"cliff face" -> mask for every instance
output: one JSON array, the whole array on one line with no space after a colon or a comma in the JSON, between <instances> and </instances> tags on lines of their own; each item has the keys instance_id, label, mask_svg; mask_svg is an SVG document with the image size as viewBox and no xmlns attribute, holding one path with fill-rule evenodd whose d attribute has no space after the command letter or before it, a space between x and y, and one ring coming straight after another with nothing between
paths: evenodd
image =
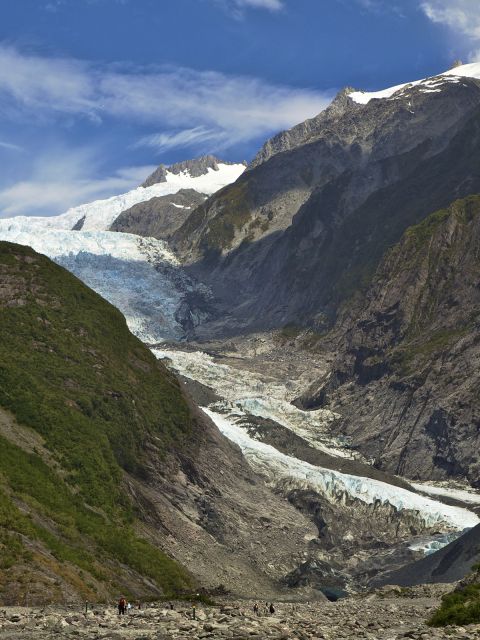
<instances>
[{"instance_id":1,"label":"cliff face","mask_svg":"<svg viewBox=\"0 0 480 640\"><path fill-rule=\"evenodd\" d=\"M277 327L293 321L321 325L334 319L339 303L368 282L386 249L399 240L405 229L455 199L480 190L480 179L474 167L480 148L480 82L466 78L457 83L439 79L434 92L420 85L408 87L391 98L358 104L342 93L327 111L316 120L283 135L284 143L272 141L237 182L219 192L194 211L173 237L177 250L193 271L213 287L220 301L221 312L236 306L230 327Z\"/></svg>"},{"instance_id":2,"label":"cliff face","mask_svg":"<svg viewBox=\"0 0 480 640\"><path fill-rule=\"evenodd\" d=\"M480 486L480 402L478 394L480 355L480 196L473 196L456 202L446 209L434 213L418 225L408 229L399 243L387 253L364 297L360 296L342 311L336 326L328 339L338 354L330 372L298 401L304 408L327 406L343 415L335 430L348 434L357 447L380 467L411 478L438 479L454 476L468 479L474 486Z\"/></svg>"}]
</instances>

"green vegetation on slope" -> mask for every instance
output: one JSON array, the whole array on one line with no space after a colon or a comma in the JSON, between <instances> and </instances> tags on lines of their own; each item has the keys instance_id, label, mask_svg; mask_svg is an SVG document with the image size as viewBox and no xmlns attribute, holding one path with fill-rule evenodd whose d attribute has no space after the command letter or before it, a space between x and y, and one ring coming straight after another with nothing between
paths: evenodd
<instances>
[{"instance_id":1,"label":"green vegetation on slope","mask_svg":"<svg viewBox=\"0 0 480 640\"><path fill-rule=\"evenodd\" d=\"M401 344L392 351L391 360L394 370L403 375L408 375L422 367L422 363L427 367L435 354L449 351L459 340L473 332L479 315L475 308L468 310L462 304L460 313L456 314L455 310L459 305L454 302L460 287L476 282L477 276L472 269L479 270L475 260L464 262L469 253L476 251L470 244L475 236L475 227L480 219L480 196L474 195L454 202L451 206L433 213L420 223L409 228L405 233L402 241L387 254L386 261L399 271L389 274L391 278L401 276L401 268L413 274L424 274L424 282L419 289L420 293L417 297ZM471 303L471 297L464 302ZM459 272L462 282L458 282Z\"/></svg>"},{"instance_id":2,"label":"green vegetation on slope","mask_svg":"<svg viewBox=\"0 0 480 640\"><path fill-rule=\"evenodd\" d=\"M12 413L18 422L40 434L54 464L47 464L38 454L26 452L2 437L0 441L0 506L2 531L0 541L6 566L26 554L25 547L37 540L60 561L67 561L102 580L102 560L121 563L154 581L158 588L170 593L190 586L190 577L167 556L135 535L135 510L125 490L124 471L143 480L149 475L146 444L153 442L160 458L170 450L182 447L192 428L192 418L177 381L129 331L121 313L66 271L28 248L2 242L0 249L0 406Z\"/></svg>"},{"instance_id":3,"label":"green vegetation on slope","mask_svg":"<svg viewBox=\"0 0 480 640\"><path fill-rule=\"evenodd\" d=\"M429 626L441 627L449 625L457 625L480 624L480 574L478 570L466 584L462 585L450 593L442 597L442 602L440 607L433 615L428 622Z\"/></svg>"}]
</instances>

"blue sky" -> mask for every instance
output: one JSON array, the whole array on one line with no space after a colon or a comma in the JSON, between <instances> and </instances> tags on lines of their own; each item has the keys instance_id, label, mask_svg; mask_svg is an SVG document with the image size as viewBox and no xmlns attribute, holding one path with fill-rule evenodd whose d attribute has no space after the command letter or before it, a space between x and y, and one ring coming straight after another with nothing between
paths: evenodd
<instances>
[{"instance_id":1,"label":"blue sky","mask_svg":"<svg viewBox=\"0 0 480 640\"><path fill-rule=\"evenodd\" d=\"M72 205L128 190L140 183L153 166L212 152L228 160L249 160L267 137L321 111L340 88L348 85L363 89L376 89L432 75L448 68L454 59L477 60L480 47L480 2L471 0L0 0L0 216L60 213Z\"/></svg>"}]
</instances>

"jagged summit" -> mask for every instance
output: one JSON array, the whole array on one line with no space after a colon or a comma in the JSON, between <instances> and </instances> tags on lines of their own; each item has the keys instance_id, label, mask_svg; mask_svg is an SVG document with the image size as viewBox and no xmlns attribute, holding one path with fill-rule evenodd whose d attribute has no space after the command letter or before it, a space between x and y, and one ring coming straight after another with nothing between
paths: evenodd
<instances>
[{"instance_id":1,"label":"jagged summit","mask_svg":"<svg viewBox=\"0 0 480 640\"><path fill-rule=\"evenodd\" d=\"M162 164L149 176L141 186L148 187L158 183L168 182L168 174L178 175L185 174L192 178L199 177L208 173L209 169L216 171L220 170L220 165L235 165L235 163L222 160L213 155L205 155L197 158L180 162L169 166Z\"/></svg>"}]
</instances>

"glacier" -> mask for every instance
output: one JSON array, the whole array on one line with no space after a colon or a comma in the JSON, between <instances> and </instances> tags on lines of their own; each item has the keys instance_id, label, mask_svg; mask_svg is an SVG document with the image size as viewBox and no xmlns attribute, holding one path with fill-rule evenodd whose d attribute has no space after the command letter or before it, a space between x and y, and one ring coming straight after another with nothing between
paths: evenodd
<instances>
[{"instance_id":1,"label":"glacier","mask_svg":"<svg viewBox=\"0 0 480 640\"><path fill-rule=\"evenodd\" d=\"M193 291L206 296L206 288L195 284L179 267L178 261L165 242L152 238L145 238L131 234L102 231L69 231L38 229L33 232L13 230L0 230L0 239L30 246L37 251L44 254L73 273L89 286L119 309L124 315L131 331L145 343L158 343L166 339L175 340L183 338L185 330L177 318L178 310L186 296Z\"/></svg>"},{"instance_id":2,"label":"glacier","mask_svg":"<svg viewBox=\"0 0 480 640\"><path fill-rule=\"evenodd\" d=\"M157 358L165 358L171 362L175 370L182 375L198 381L211 388L223 399L222 412L232 415L252 415L272 420L292 431L319 450L337 457L352 458L353 454L340 440L332 437L327 430L328 425L338 416L329 410L302 411L290 403L298 394L300 390L288 383L283 383L275 378L217 363L211 356L200 351L167 350L154 348L153 352Z\"/></svg>"},{"instance_id":3,"label":"glacier","mask_svg":"<svg viewBox=\"0 0 480 640\"><path fill-rule=\"evenodd\" d=\"M173 173L167 170L165 181L146 187L140 187L124 194L74 207L63 214L52 217L34 217L22 216L0 219L0 239L30 246L69 270L118 308L124 314L130 330L146 343L158 343L167 340L179 340L185 336L185 316L186 298L193 293L198 300L208 300L211 292L203 285L194 283L181 268L178 261L165 242L130 234L107 231L115 219L125 210L137 203L159 196L176 194L180 189L193 189L207 196L236 180L246 168L243 164L218 163L218 169L209 168L203 175L192 177L188 171ZM190 324L195 324L204 312L195 309L196 318L190 313Z\"/></svg>"},{"instance_id":4,"label":"glacier","mask_svg":"<svg viewBox=\"0 0 480 640\"><path fill-rule=\"evenodd\" d=\"M333 503L338 502L342 495L370 504L377 502L393 506L397 511L409 510L418 514L418 518L429 528L443 523L448 529L462 530L476 526L480 521L476 514L464 508L446 505L399 487L376 480L322 468L283 454L272 446L253 439L240 427L224 416L208 408L203 408L204 412L212 419L221 432L240 447L244 455L256 472L266 478L268 483L275 487L313 489Z\"/></svg>"},{"instance_id":5,"label":"glacier","mask_svg":"<svg viewBox=\"0 0 480 640\"><path fill-rule=\"evenodd\" d=\"M224 435L239 446L252 468L266 479L270 485L285 492L294 489L312 489L332 502L337 502L346 497L370 504L377 502L394 507L398 511L410 511L427 528L441 525L448 531L461 531L474 526L480 522L478 516L467 508L449 506L432 498L376 480L347 474L333 470L321 468L280 452L274 447L252 438L239 421L249 414L273 420L299 435L321 451L339 457L352 457L351 451L342 448L342 443L328 435L327 426L335 416L328 410L304 412L289 403L296 390L275 379L262 376L254 372L215 362L211 356L203 352L172 349L152 348L155 357L169 361L171 367L183 376L196 380L213 389L224 401L201 408L214 422Z\"/></svg>"},{"instance_id":6,"label":"glacier","mask_svg":"<svg viewBox=\"0 0 480 640\"><path fill-rule=\"evenodd\" d=\"M165 242L124 233L109 232L108 228L121 212L136 203L156 196L173 194L182 188L193 188L207 195L235 180L245 169L244 165L220 165L218 171L212 170L196 179L186 173L167 175L167 181L146 188L140 187L126 194L76 207L55 218L38 218L20 217L0 220L0 239L27 245L48 256L69 270L123 312L131 331L151 347L156 357L169 360L173 368L183 375L209 386L222 398L221 403L203 408L225 436L240 446L249 464L273 486L284 491L294 488L310 488L332 501L349 498L369 504L378 503L390 505L398 511L413 512L425 527L438 526L448 531L459 531L479 523L478 517L469 509L449 506L436 499L378 481L321 468L282 453L273 447L250 437L240 420L251 415L272 420L295 433L319 450L340 458L357 457L343 440L330 437L328 427L337 415L327 410L304 412L290 404L299 391L294 383L240 368L218 363L212 356L198 351L162 348L159 344L167 340L179 341L186 335L179 309L190 306L189 295L208 301L211 294L205 286L191 280ZM435 490L422 484L418 491L435 495ZM437 91L436 81L429 81L424 90ZM83 221L81 230L71 230L79 221ZM449 489L445 488L436 495L449 495ZM433 542L427 541L424 549L432 548Z\"/></svg>"}]
</instances>

